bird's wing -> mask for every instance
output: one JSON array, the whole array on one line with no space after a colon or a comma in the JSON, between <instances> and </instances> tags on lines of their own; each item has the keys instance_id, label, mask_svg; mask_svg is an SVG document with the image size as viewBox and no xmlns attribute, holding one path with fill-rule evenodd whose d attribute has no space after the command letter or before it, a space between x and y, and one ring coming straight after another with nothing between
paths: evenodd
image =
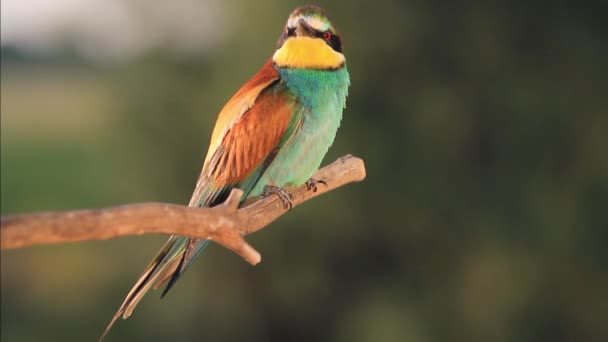
<instances>
[{"instance_id":1,"label":"bird's wing","mask_svg":"<svg viewBox=\"0 0 608 342\"><path fill-rule=\"evenodd\" d=\"M287 140L299 126L301 119L301 110L295 110L297 106L295 97L288 92L286 87L280 84L279 76L271 60L252 79L243 86L221 111L212 135L211 145L198 181L189 205L196 207L208 207L220 204L234 187L241 188L245 193L244 200L279 150L283 142ZM163 295L171 288L188 266L208 244L208 240L189 239L178 265L174 270L170 267L160 276L156 286L170 278Z\"/></svg>"},{"instance_id":2,"label":"bird's wing","mask_svg":"<svg viewBox=\"0 0 608 342\"><path fill-rule=\"evenodd\" d=\"M277 152L281 140L294 124L293 110L295 99L286 92L278 90L279 75L270 59L260 71L237 92L228 102L219 114L212 136L210 145L203 168L190 202L190 206L215 206L217 200L225 195L234 187L251 183L250 177L265 163L269 162L268 158L273 156L273 152Z\"/></svg>"},{"instance_id":3,"label":"bird's wing","mask_svg":"<svg viewBox=\"0 0 608 342\"><path fill-rule=\"evenodd\" d=\"M207 164L228 132L248 110L254 106L261 93L272 84L279 80L279 75L271 59L254 76L241 87L225 105L219 114L213 131L207 155L205 159L205 164Z\"/></svg>"}]
</instances>

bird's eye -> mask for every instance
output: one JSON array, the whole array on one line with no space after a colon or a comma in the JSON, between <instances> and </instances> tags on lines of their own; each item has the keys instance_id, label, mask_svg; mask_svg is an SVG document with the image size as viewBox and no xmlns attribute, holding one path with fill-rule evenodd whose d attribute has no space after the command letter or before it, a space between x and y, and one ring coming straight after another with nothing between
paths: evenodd
<instances>
[{"instance_id":1,"label":"bird's eye","mask_svg":"<svg viewBox=\"0 0 608 342\"><path fill-rule=\"evenodd\" d=\"M323 32L323 39L327 41L330 41L332 37L332 35L330 31L327 31Z\"/></svg>"},{"instance_id":2,"label":"bird's eye","mask_svg":"<svg viewBox=\"0 0 608 342\"><path fill-rule=\"evenodd\" d=\"M288 27L286 30L286 35L289 36L294 36L295 34L295 32L296 28L292 28Z\"/></svg>"}]
</instances>

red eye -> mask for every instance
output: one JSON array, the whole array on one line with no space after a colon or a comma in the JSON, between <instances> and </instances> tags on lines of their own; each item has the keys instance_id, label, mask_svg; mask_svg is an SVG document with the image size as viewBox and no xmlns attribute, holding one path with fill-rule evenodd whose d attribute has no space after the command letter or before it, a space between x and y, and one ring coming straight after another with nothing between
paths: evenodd
<instances>
[{"instance_id":1,"label":"red eye","mask_svg":"<svg viewBox=\"0 0 608 342\"><path fill-rule=\"evenodd\" d=\"M323 36L324 40L329 41L331 40L332 36L331 32L329 31L325 31L323 34Z\"/></svg>"}]
</instances>

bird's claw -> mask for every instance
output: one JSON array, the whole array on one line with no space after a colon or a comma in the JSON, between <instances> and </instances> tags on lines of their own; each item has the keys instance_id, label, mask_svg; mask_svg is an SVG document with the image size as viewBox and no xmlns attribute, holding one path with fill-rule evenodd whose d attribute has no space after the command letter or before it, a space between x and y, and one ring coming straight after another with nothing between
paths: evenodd
<instances>
[{"instance_id":1,"label":"bird's claw","mask_svg":"<svg viewBox=\"0 0 608 342\"><path fill-rule=\"evenodd\" d=\"M272 185L266 185L264 188L261 196L266 197L273 194L278 196L281 200L285 209L291 209L293 205L291 201L292 195L292 194L280 187Z\"/></svg>"},{"instance_id":2,"label":"bird's claw","mask_svg":"<svg viewBox=\"0 0 608 342\"><path fill-rule=\"evenodd\" d=\"M326 186L327 186L327 183L323 180L311 178L307 180L305 184L307 189L307 191L313 190L313 192L317 192L318 188L317 189L317 184L322 184Z\"/></svg>"}]
</instances>

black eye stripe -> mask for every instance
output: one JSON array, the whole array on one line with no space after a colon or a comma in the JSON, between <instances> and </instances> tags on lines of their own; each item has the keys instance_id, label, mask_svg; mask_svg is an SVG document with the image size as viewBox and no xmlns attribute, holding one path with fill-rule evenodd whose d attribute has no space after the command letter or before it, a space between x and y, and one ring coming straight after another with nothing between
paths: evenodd
<instances>
[{"instance_id":1,"label":"black eye stripe","mask_svg":"<svg viewBox=\"0 0 608 342\"><path fill-rule=\"evenodd\" d=\"M330 30L331 36L331 37L329 41L327 41L327 43L331 48L337 52L342 52L342 47L341 38L337 35L333 33L332 34ZM323 32L316 30L314 32L315 37L320 38L325 40L324 37L324 32Z\"/></svg>"}]
</instances>

